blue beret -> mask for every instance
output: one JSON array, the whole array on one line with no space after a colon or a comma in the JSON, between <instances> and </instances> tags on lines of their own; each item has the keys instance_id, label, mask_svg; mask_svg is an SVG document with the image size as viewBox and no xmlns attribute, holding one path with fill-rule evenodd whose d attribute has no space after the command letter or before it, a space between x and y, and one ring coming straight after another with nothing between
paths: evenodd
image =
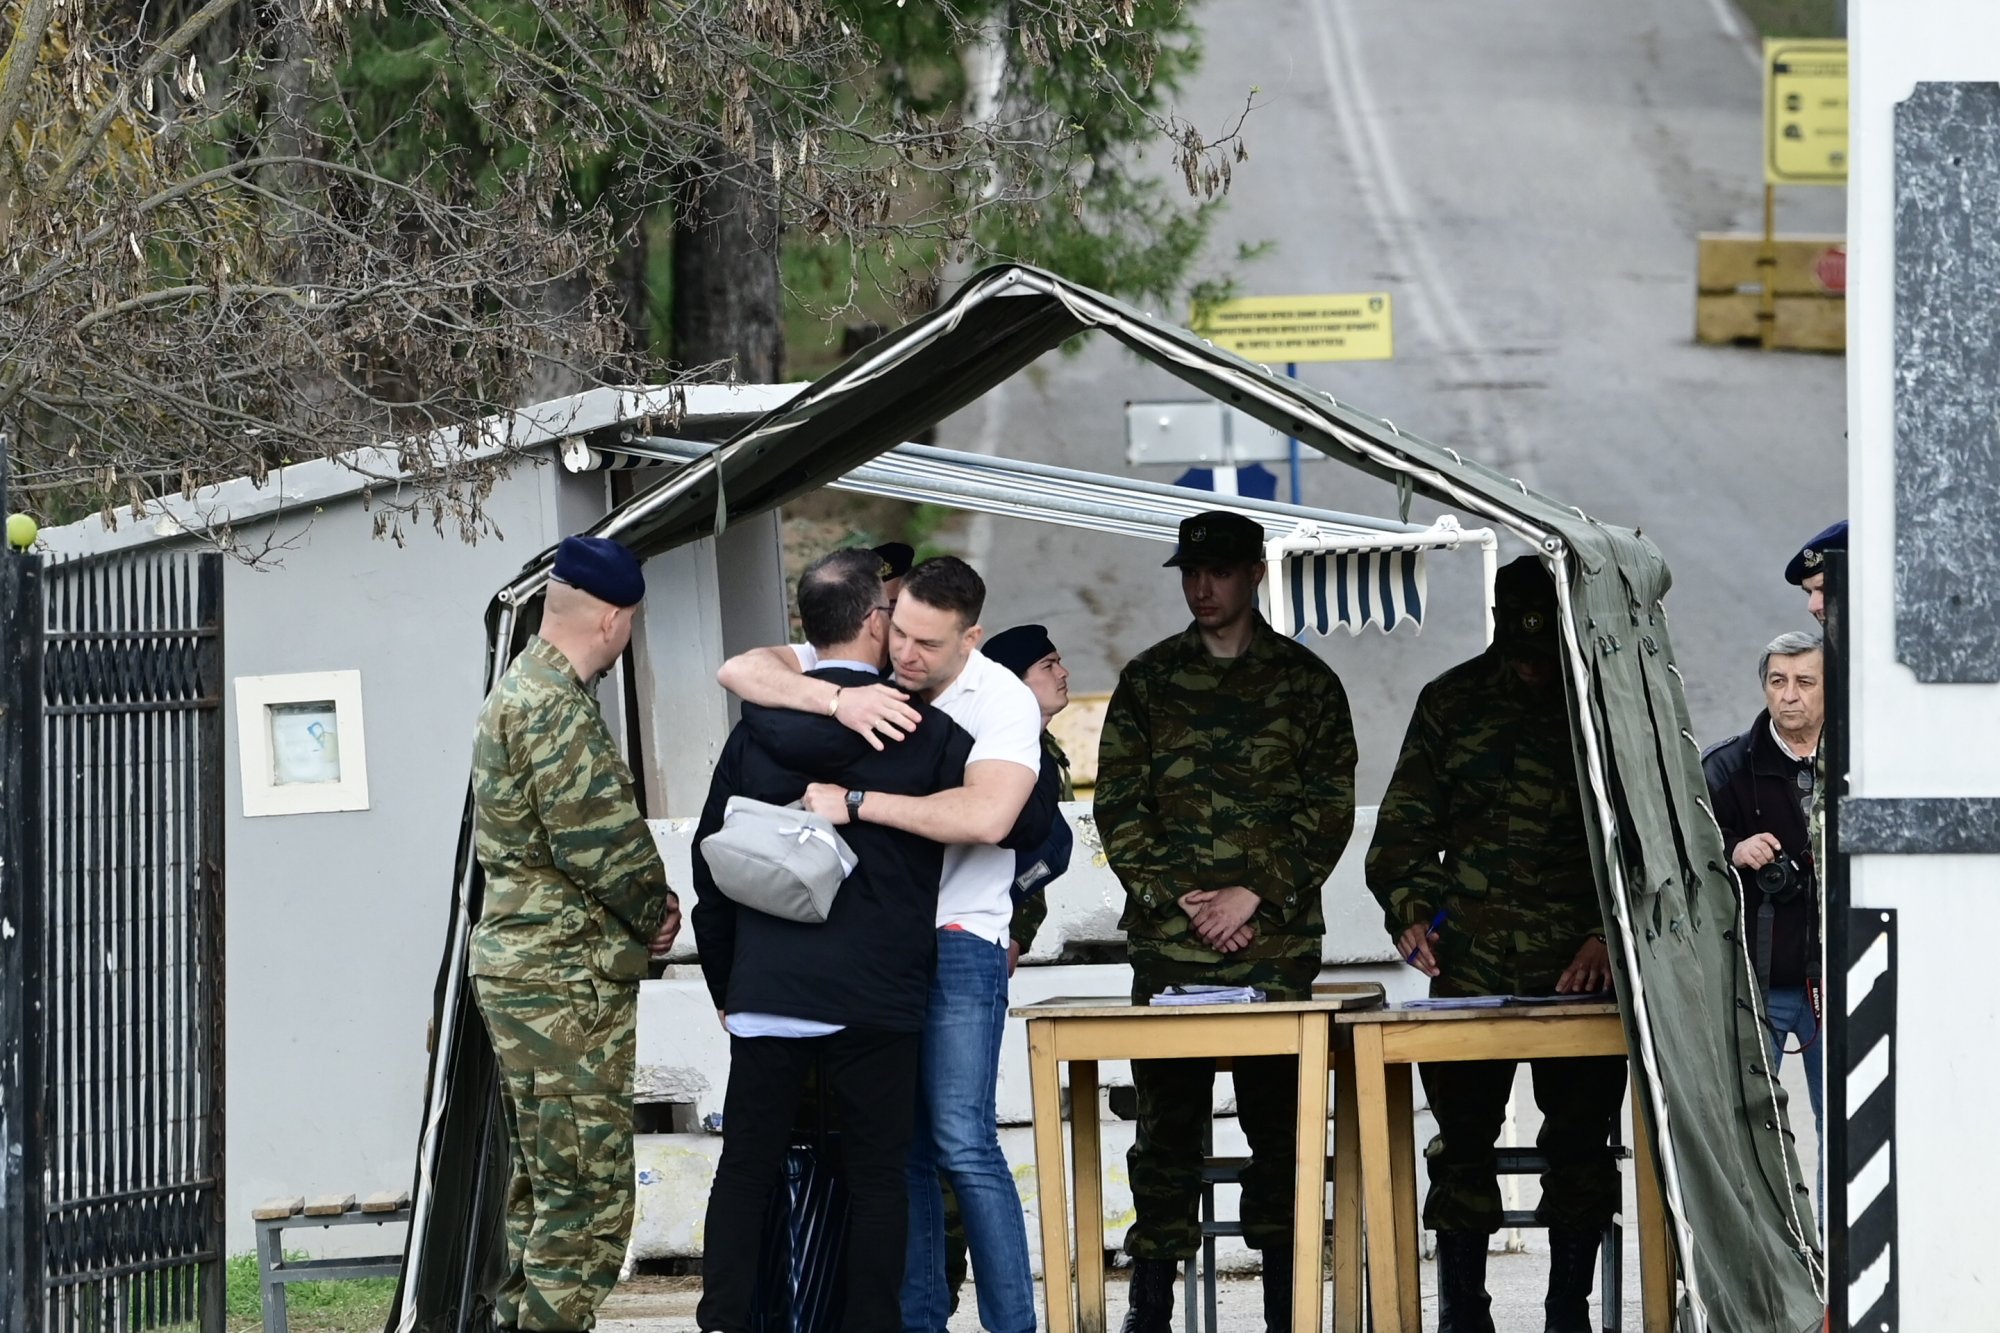
<instances>
[{"instance_id":1,"label":"blue beret","mask_svg":"<svg viewBox=\"0 0 2000 1333\"><path fill-rule=\"evenodd\" d=\"M611 539L593 536L569 536L557 547L552 574L554 579L590 594L614 606L624 607L636 605L644 596L644 580L639 561L628 549Z\"/></svg>"},{"instance_id":2,"label":"blue beret","mask_svg":"<svg viewBox=\"0 0 2000 1333\"><path fill-rule=\"evenodd\" d=\"M900 578L908 574L913 565L915 552L910 544L899 542L891 542L872 547L873 553L882 559L881 577L885 581Z\"/></svg>"},{"instance_id":3,"label":"blue beret","mask_svg":"<svg viewBox=\"0 0 2000 1333\"><path fill-rule=\"evenodd\" d=\"M1176 550L1162 567L1201 566L1223 566L1264 561L1264 529L1258 522L1238 512L1217 510L1200 513L1180 521Z\"/></svg>"},{"instance_id":4,"label":"blue beret","mask_svg":"<svg viewBox=\"0 0 2000 1333\"><path fill-rule=\"evenodd\" d=\"M987 657L1021 677L1035 663L1057 651L1043 625L1022 625L1005 630L988 638L982 645L982 650Z\"/></svg>"},{"instance_id":5,"label":"blue beret","mask_svg":"<svg viewBox=\"0 0 2000 1333\"><path fill-rule=\"evenodd\" d=\"M1795 586L1801 585L1806 578L1823 572L1823 555L1829 551L1847 551L1848 520L1842 518L1812 538L1790 559L1785 571L1786 581Z\"/></svg>"}]
</instances>

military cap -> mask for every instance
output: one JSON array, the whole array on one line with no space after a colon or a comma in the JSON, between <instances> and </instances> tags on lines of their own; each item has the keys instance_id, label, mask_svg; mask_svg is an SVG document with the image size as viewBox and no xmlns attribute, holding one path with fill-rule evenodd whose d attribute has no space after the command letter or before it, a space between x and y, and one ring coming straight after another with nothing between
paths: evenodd
<instances>
[{"instance_id":1,"label":"military cap","mask_svg":"<svg viewBox=\"0 0 2000 1333\"><path fill-rule=\"evenodd\" d=\"M1807 541L1788 563L1785 572L1786 581L1795 586L1801 585L1806 578L1823 572L1825 554L1830 551L1846 552L1848 523L1845 518L1834 523Z\"/></svg>"},{"instance_id":2,"label":"military cap","mask_svg":"<svg viewBox=\"0 0 2000 1333\"><path fill-rule=\"evenodd\" d=\"M1260 523L1233 511L1213 510L1200 513L1183 520L1179 526L1176 550L1163 567L1233 565L1248 562L1262 562L1264 558L1264 533Z\"/></svg>"},{"instance_id":3,"label":"military cap","mask_svg":"<svg viewBox=\"0 0 2000 1333\"><path fill-rule=\"evenodd\" d=\"M873 552L881 559L880 577L885 581L901 578L908 574L914 562L914 549L910 544L899 542L891 542L872 547Z\"/></svg>"},{"instance_id":4,"label":"military cap","mask_svg":"<svg viewBox=\"0 0 2000 1333\"><path fill-rule=\"evenodd\" d=\"M1556 651L1558 602L1554 581L1538 557L1525 554L1498 570L1495 585L1495 638L1504 651L1517 655L1525 654L1548 655Z\"/></svg>"},{"instance_id":5,"label":"military cap","mask_svg":"<svg viewBox=\"0 0 2000 1333\"><path fill-rule=\"evenodd\" d=\"M992 636L983 642L981 649L987 657L1021 677L1036 663L1056 651L1044 625L1029 624L1013 627Z\"/></svg>"},{"instance_id":6,"label":"military cap","mask_svg":"<svg viewBox=\"0 0 2000 1333\"><path fill-rule=\"evenodd\" d=\"M555 580L576 588L616 607L635 606L644 596L644 580L639 561L626 547L611 539L594 536L571 536L563 539L556 551L552 575Z\"/></svg>"}]
</instances>

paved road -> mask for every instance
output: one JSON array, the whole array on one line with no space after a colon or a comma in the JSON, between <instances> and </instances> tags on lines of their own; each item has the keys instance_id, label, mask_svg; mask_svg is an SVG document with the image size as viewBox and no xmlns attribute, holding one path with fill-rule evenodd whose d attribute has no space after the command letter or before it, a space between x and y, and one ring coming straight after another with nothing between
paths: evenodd
<instances>
[{"instance_id":1,"label":"paved road","mask_svg":"<svg viewBox=\"0 0 2000 1333\"><path fill-rule=\"evenodd\" d=\"M1707 742L1742 727L1758 707L1754 655L1774 633L1807 623L1801 598L1780 579L1788 550L1843 509L1844 361L1834 358L1697 347L1691 342L1695 232L1756 226L1761 200L1756 64L1725 0L1551 0L1531 7L1470 0L1206 0L1207 62L1186 103L1200 123L1215 124L1254 85L1262 108L1203 271L1235 268L1245 294L1390 289L1399 303L1398 358L1392 363L1306 366L1306 379L1413 431L1495 465L1610 522L1640 526L1663 548L1677 576L1668 604L1698 734ZM1186 621L1159 546L986 519L968 537L995 584L987 624L1049 623L1083 690L1109 689L1123 660ZM946 425L944 442L1106 471L1122 470L1124 401L1190 396L1186 387L1104 339L1071 357L1052 356ZM1476 556L1432 558L1433 622L1420 638L1321 640L1354 699L1363 757L1362 800L1379 795L1421 682L1478 648ZM1393 515L1392 488L1327 462L1306 468L1305 500L1330 507ZM1843 192L1794 190L1780 200L1781 229L1841 232ZM1270 240L1273 252L1236 266L1239 243Z\"/></svg>"}]
</instances>

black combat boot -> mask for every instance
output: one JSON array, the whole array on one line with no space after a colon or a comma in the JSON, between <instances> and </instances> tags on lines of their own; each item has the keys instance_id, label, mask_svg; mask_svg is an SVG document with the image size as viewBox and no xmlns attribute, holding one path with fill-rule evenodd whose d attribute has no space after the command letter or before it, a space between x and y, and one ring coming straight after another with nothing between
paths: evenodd
<instances>
[{"instance_id":1,"label":"black combat boot","mask_svg":"<svg viewBox=\"0 0 2000 1333\"><path fill-rule=\"evenodd\" d=\"M1551 1254L1550 1274L1545 1305L1545 1333L1592 1333L1588 1306L1596 1272L1601 1235L1597 1232L1551 1229L1549 1235Z\"/></svg>"},{"instance_id":2,"label":"black combat boot","mask_svg":"<svg viewBox=\"0 0 2000 1333\"><path fill-rule=\"evenodd\" d=\"M1171 1320L1179 1265L1173 1261L1134 1258L1129 1287L1129 1308L1122 1327L1122 1333L1171 1333Z\"/></svg>"},{"instance_id":3,"label":"black combat boot","mask_svg":"<svg viewBox=\"0 0 2000 1333\"><path fill-rule=\"evenodd\" d=\"M1489 1237L1482 1233L1440 1231L1436 1233L1439 1303L1438 1333L1495 1333L1485 1281Z\"/></svg>"},{"instance_id":4,"label":"black combat boot","mask_svg":"<svg viewBox=\"0 0 2000 1333\"><path fill-rule=\"evenodd\" d=\"M1294 1270L1294 1256L1291 1242L1262 1249L1262 1287L1265 1333L1290 1333L1293 1327L1293 1308L1292 1294Z\"/></svg>"}]
</instances>

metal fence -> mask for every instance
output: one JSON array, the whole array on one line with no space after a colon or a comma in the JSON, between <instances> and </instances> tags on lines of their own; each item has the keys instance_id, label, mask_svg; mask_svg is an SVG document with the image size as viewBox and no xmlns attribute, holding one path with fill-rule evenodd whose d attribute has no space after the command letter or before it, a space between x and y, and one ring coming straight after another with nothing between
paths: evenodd
<instances>
[{"instance_id":1,"label":"metal fence","mask_svg":"<svg viewBox=\"0 0 2000 1333\"><path fill-rule=\"evenodd\" d=\"M44 567L28 557L0 557L0 656L8 672L0 724L0 802L10 850L0 882L12 947L0 979L0 1058L16 1057L0 1093L0 1131L21 1172L6 1174L5 1325L10 1330L224 1328L221 567L218 555L154 554L78 560Z\"/></svg>"}]
</instances>

